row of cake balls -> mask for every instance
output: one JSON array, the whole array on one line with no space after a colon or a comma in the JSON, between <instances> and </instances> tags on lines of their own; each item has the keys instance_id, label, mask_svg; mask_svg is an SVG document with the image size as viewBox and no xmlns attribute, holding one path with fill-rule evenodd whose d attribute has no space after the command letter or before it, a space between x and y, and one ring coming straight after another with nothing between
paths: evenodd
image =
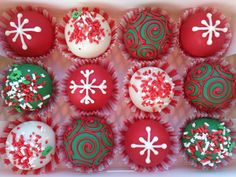
<instances>
[{"instance_id":1,"label":"row of cake balls","mask_svg":"<svg viewBox=\"0 0 236 177\"><path fill-rule=\"evenodd\" d=\"M131 169L141 172L148 171L148 172L168 170L175 162L180 150L179 145L181 146L181 151L187 162L198 168L211 170L227 166L235 154L235 132L232 128L230 122L207 116L190 118L181 128L180 130L172 128L169 124L158 118L144 117L145 118L135 117L131 118L123 123L123 128L117 129L113 124L109 122L107 117L100 114L87 114L71 118L65 122L58 124L55 123L52 118L36 116L31 117L25 116L20 119L9 122L1 136L0 143L0 157L8 168L19 174L39 174L49 172L55 169L61 162L70 169L83 173L97 172L107 170L111 164L115 154L120 153L123 158L124 163Z\"/></svg>"},{"instance_id":2,"label":"row of cake balls","mask_svg":"<svg viewBox=\"0 0 236 177\"><path fill-rule=\"evenodd\" d=\"M124 93L122 94L132 112L139 116L162 116L172 112L179 100L180 96L184 96L186 104L188 104L195 113L199 112L214 115L224 115L234 104L236 95L235 91L236 81L235 72L227 62L223 60L215 60L205 61L192 62L189 67L188 66L183 80L177 73L177 70L164 61L160 61L152 63L148 63L136 64L130 68L124 80L123 87ZM45 112L51 111L58 97L58 83L54 78L54 74L43 64L39 62L25 61L13 64L3 72L3 76L1 79L1 96L3 100L3 105L8 108L11 113L19 113L28 114L35 113L39 114ZM96 61L82 64L78 63L70 68L67 72L61 84L62 86L60 92L66 99L70 106L80 113L93 112L110 113L115 107L119 93L118 82L113 66L106 62L101 62Z\"/></svg>"},{"instance_id":3,"label":"row of cake balls","mask_svg":"<svg viewBox=\"0 0 236 177\"><path fill-rule=\"evenodd\" d=\"M56 19L44 8L23 7L19 6L6 12L1 16L0 35L3 42L3 47L6 53L10 58L21 59L29 58L38 59L47 57L51 52L53 48L58 47L64 56L75 61L84 61L93 59L96 60L105 58L115 44L118 32L119 45L126 59L138 61L152 61L166 58L168 55L177 44L185 56L192 58L211 58L220 57L225 53L229 46L232 37L231 30L228 20L218 11L212 8L191 8L184 11L179 21L179 25L172 20L164 10L157 8L139 8L129 11L121 20L117 28L114 20L111 19L107 13L97 8L92 9L87 7L72 10L65 15L60 23L56 23Z\"/></svg>"}]
</instances>

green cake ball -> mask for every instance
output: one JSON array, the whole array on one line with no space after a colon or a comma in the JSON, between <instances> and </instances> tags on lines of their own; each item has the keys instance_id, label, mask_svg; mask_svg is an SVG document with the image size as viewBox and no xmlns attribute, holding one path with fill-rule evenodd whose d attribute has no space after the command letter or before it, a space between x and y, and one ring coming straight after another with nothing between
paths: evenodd
<instances>
[{"instance_id":1,"label":"green cake ball","mask_svg":"<svg viewBox=\"0 0 236 177\"><path fill-rule=\"evenodd\" d=\"M40 109L49 101L52 95L53 85L52 80L47 72L41 67L37 65L31 64L14 64L8 72L6 77L5 77L1 92L2 96L5 101L5 104L19 112L26 111L32 111Z\"/></svg>"},{"instance_id":2,"label":"green cake ball","mask_svg":"<svg viewBox=\"0 0 236 177\"><path fill-rule=\"evenodd\" d=\"M236 143L232 139L231 130L226 127L224 122L221 122L215 119L207 117L195 119L185 127L182 136L182 145L187 155L192 160L199 165L203 167L212 168L216 167L226 160L228 157L232 156L232 151Z\"/></svg>"}]
</instances>

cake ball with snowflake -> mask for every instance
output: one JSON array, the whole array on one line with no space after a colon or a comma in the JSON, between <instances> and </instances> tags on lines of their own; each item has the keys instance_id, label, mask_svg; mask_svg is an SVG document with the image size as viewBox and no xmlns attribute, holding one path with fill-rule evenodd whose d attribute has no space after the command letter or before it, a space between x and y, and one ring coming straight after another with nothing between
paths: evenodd
<instances>
[{"instance_id":1,"label":"cake ball with snowflake","mask_svg":"<svg viewBox=\"0 0 236 177\"><path fill-rule=\"evenodd\" d=\"M57 35L58 39L58 45L62 52L67 58L74 59L77 61L80 59L95 59L102 58L109 52L111 47L114 43L116 34L115 29L115 24L113 20L109 18L108 14L104 12L97 8L92 9L86 8L88 7L84 7L80 9L74 9L64 16L63 21L59 26Z\"/></svg>"},{"instance_id":2,"label":"cake ball with snowflake","mask_svg":"<svg viewBox=\"0 0 236 177\"><path fill-rule=\"evenodd\" d=\"M0 25L1 31L5 32L0 34L3 38L3 47L5 50L8 57L16 59L23 59L28 58L39 59L44 58L50 54L55 45L55 18L50 15L46 9L29 7L20 7L20 6L15 9L11 9L4 13L2 19L4 19L2 24Z\"/></svg>"},{"instance_id":3,"label":"cake ball with snowflake","mask_svg":"<svg viewBox=\"0 0 236 177\"><path fill-rule=\"evenodd\" d=\"M116 102L117 92L118 92L117 85L117 79L114 73L114 70L110 64L98 62L92 62L94 63L79 64L75 65L67 72L67 76L64 80L63 88L64 94L69 104L79 111L81 112L102 111L110 111L113 107L114 103Z\"/></svg>"},{"instance_id":4,"label":"cake ball with snowflake","mask_svg":"<svg viewBox=\"0 0 236 177\"><path fill-rule=\"evenodd\" d=\"M45 111L54 103L55 99L54 99L57 92L57 83L54 79L53 74L44 66L40 64L32 63L27 63L23 63L13 64L9 70L7 70L5 75L2 79L2 86L1 95L4 100L4 105L8 106L11 112L17 113L39 113L39 111Z\"/></svg>"},{"instance_id":5,"label":"cake ball with snowflake","mask_svg":"<svg viewBox=\"0 0 236 177\"><path fill-rule=\"evenodd\" d=\"M181 19L179 33L179 45L184 55L188 56L192 58L204 58L219 57L223 55L227 50L229 46L232 37L230 25L228 21L225 16L221 14L218 10L210 8L204 8L198 7L200 8L191 8L185 11L184 12Z\"/></svg>"},{"instance_id":6,"label":"cake ball with snowflake","mask_svg":"<svg viewBox=\"0 0 236 177\"><path fill-rule=\"evenodd\" d=\"M123 128L121 131L120 144L123 157L126 164L128 164L131 169L138 171L155 171L160 170L158 171L167 170L174 163L176 159L176 155L178 152L178 144L177 137L174 132L174 131L168 124L164 122L159 119L152 119L149 117L144 117L142 120L138 117L134 117L124 123Z\"/></svg>"},{"instance_id":7,"label":"cake ball with snowflake","mask_svg":"<svg viewBox=\"0 0 236 177\"><path fill-rule=\"evenodd\" d=\"M171 68L168 63L164 62L155 62L157 63L143 64L138 64L132 67L129 71L126 77L125 86L125 96L128 102L128 104L132 111L139 115L143 115L152 114L158 116L163 113L169 113L174 106L176 105L178 98L181 94L181 80L177 74L176 70Z\"/></svg>"}]
</instances>

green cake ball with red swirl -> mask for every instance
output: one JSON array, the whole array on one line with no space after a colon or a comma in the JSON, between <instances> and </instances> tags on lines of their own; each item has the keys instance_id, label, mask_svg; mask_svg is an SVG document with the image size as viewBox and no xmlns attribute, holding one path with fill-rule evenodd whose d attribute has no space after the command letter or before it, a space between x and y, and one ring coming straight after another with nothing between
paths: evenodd
<instances>
[{"instance_id":1,"label":"green cake ball with red swirl","mask_svg":"<svg viewBox=\"0 0 236 177\"><path fill-rule=\"evenodd\" d=\"M50 76L47 71L40 66L33 64L13 64L9 70L4 80L1 93L6 105L14 109L19 112L32 111L41 109L44 105L48 103L52 95L53 87L52 80Z\"/></svg>"},{"instance_id":2,"label":"green cake ball with red swirl","mask_svg":"<svg viewBox=\"0 0 236 177\"><path fill-rule=\"evenodd\" d=\"M221 121L208 117L202 117L204 118L199 118L192 121L188 124L185 127L182 134L182 145L187 156L199 166L205 168L214 168L222 165L226 160L232 156L232 152L235 145L231 133L232 133L230 129L226 127L224 122L219 122Z\"/></svg>"},{"instance_id":3,"label":"green cake ball with red swirl","mask_svg":"<svg viewBox=\"0 0 236 177\"><path fill-rule=\"evenodd\" d=\"M172 42L174 38L173 27L168 16L163 14L158 10L146 9L138 13L135 13L132 18L128 19L126 28L123 35L123 40L126 50L129 54L132 57L139 60L152 60L161 59L166 53L167 55L168 50L171 46Z\"/></svg>"},{"instance_id":4,"label":"green cake ball with red swirl","mask_svg":"<svg viewBox=\"0 0 236 177\"><path fill-rule=\"evenodd\" d=\"M114 144L114 133L111 126L107 123L105 119L100 117L94 116L85 116L78 119L73 120L72 124L67 126L64 132L64 136L63 141L64 148L69 165L73 167L80 172L97 171L103 170L103 167L107 166L113 155Z\"/></svg>"},{"instance_id":5,"label":"green cake ball with red swirl","mask_svg":"<svg viewBox=\"0 0 236 177\"><path fill-rule=\"evenodd\" d=\"M235 77L228 67L223 66L220 62L206 62L205 63L201 63L194 66L189 69L186 76L184 84L184 90L185 96L189 103L199 110L199 111L210 112L220 111L229 107L231 102L236 96Z\"/></svg>"}]
</instances>

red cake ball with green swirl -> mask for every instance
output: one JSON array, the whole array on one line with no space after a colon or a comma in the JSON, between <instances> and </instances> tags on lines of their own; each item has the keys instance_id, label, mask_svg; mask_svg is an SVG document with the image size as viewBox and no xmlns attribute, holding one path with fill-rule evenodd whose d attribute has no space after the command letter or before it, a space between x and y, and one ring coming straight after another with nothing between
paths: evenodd
<instances>
[{"instance_id":1,"label":"red cake ball with green swirl","mask_svg":"<svg viewBox=\"0 0 236 177\"><path fill-rule=\"evenodd\" d=\"M197 64L189 69L185 78L184 85L184 89L185 97L189 102L193 106L199 111L208 112L216 112L221 111L229 107L236 96L236 89L235 74L230 71L229 65L224 66L220 61L216 61L214 62L209 62L201 63Z\"/></svg>"},{"instance_id":2,"label":"red cake ball with green swirl","mask_svg":"<svg viewBox=\"0 0 236 177\"><path fill-rule=\"evenodd\" d=\"M83 116L78 119L74 119L70 124L66 126L63 137L63 142L65 155L67 160L67 166L72 167L77 171L84 172L94 172L101 171L107 168L113 156L113 152L115 144L114 140L115 136L111 125L106 122L106 119L98 116Z\"/></svg>"},{"instance_id":3,"label":"red cake ball with green swirl","mask_svg":"<svg viewBox=\"0 0 236 177\"><path fill-rule=\"evenodd\" d=\"M165 55L166 55L171 47L174 40L174 25L170 21L169 17L165 14L159 9L145 8L147 9L141 10L137 9L132 12L127 13L129 14L124 19L126 24L123 30L122 28L123 34L123 41L125 49L128 54L132 58L139 60L152 60L161 59Z\"/></svg>"},{"instance_id":4,"label":"red cake ball with green swirl","mask_svg":"<svg viewBox=\"0 0 236 177\"><path fill-rule=\"evenodd\" d=\"M188 122L185 126L182 133L181 140L183 149L188 158L192 161L194 166L203 168L204 169L210 169L220 167L223 165L227 164L228 160L232 157L233 153L233 149L235 148L235 141L232 130L227 127L225 122L222 122L216 119L209 117L201 117Z\"/></svg>"}]
</instances>

